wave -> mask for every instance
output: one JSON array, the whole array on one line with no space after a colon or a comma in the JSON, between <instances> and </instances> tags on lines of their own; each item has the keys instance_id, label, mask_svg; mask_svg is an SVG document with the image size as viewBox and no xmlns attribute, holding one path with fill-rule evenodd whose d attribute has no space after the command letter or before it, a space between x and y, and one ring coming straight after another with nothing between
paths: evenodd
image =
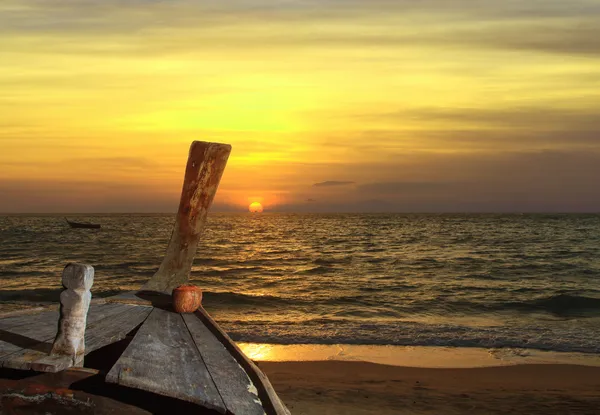
<instances>
[{"instance_id":1,"label":"wave","mask_svg":"<svg viewBox=\"0 0 600 415\"><path fill-rule=\"evenodd\" d=\"M294 274L305 275L317 275L332 272L333 268L326 266L321 265L314 267L294 272Z\"/></svg>"},{"instance_id":2,"label":"wave","mask_svg":"<svg viewBox=\"0 0 600 415\"><path fill-rule=\"evenodd\" d=\"M273 295L255 295L230 292L205 292L205 299L208 304L220 308L233 308L247 306L252 306L258 308L269 308L279 306L284 306L289 309L293 308L308 311L313 307L318 307L322 311L329 313L337 312L339 307L351 307L355 310L363 308L370 314L369 308L375 307L408 316L418 314L438 315L495 313L509 311L521 313L546 313L559 317L593 316L600 315L600 298L567 294L558 294L546 297L522 301L501 301L497 302L471 299L458 300L445 300L438 297L425 300L406 298L404 302L396 303L390 295L391 291L411 292L418 287L411 285L400 285L394 289L363 286L358 288L358 293L334 296L331 292L323 296L307 295L299 295L284 297ZM311 294L312 287L298 287L295 294ZM486 292L480 289L475 291Z\"/></svg>"},{"instance_id":3,"label":"wave","mask_svg":"<svg viewBox=\"0 0 600 415\"><path fill-rule=\"evenodd\" d=\"M213 306L216 310L248 306L252 306L256 308L267 308L285 306L287 311L293 308L300 308L307 312L311 308L317 306L343 307L348 306L359 308L364 307L367 312L369 307L376 307L380 305L380 300L370 295L353 295L333 297L328 296L319 298L311 295L291 297L281 297L270 295L258 295L244 294L232 292L219 292L203 291L204 305Z\"/></svg>"},{"instance_id":4,"label":"wave","mask_svg":"<svg viewBox=\"0 0 600 415\"><path fill-rule=\"evenodd\" d=\"M587 313L600 313L600 298L582 296L565 294L560 294L529 301L508 303L507 307L527 311L544 311L559 316L569 316L574 314Z\"/></svg>"},{"instance_id":5,"label":"wave","mask_svg":"<svg viewBox=\"0 0 600 415\"><path fill-rule=\"evenodd\" d=\"M558 294L550 296L530 300L518 301L493 302L477 301L472 299L445 301L438 299L434 299L422 302L416 302L412 304L412 310L417 313L426 310L437 312L460 313L472 313L477 314L482 312L486 313L493 312L514 311L522 313L548 313L558 317L572 317L577 316L600 315L600 298L565 294ZM468 291L478 291L470 288L464 288Z\"/></svg>"},{"instance_id":6,"label":"wave","mask_svg":"<svg viewBox=\"0 0 600 415\"><path fill-rule=\"evenodd\" d=\"M414 322L384 323L379 322L369 323L358 323L353 319L341 319L320 319L299 321L294 323L289 321L283 323L268 321L259 322L251 321L240 322L220 321L223 327L235 341L283 344L350 344L373 345L426 346L496 348L518 348L586 353L600 353L600 345L597 341L600 331L597 326L577 327L567 324L551 327L541 325L486 327L467 327L458 325L438 324L427 324Z\"/></svg>"},{"instance_id":7,"label":"wave","mask_svg":"<svg viewBox=\"0 0 600 415\"><path fill-rule=\"evenodd\" d=\"M291 300L285 299L281 297L266 295L253 295L230 292L219 292L203 291L203 304L211 306L215 306L222 305L231 307L242 306L251 306L270 307L284 305L289 306Z\"/></svg>"},{"instance_id":8,"label":"wave","mask_svg":"<svg viewBox=\"0 0 600 415\"><path fill-rule=\"evenodd\" d=\"M227 318L231 331L247 338L268 334L273 342L337 342L389 344L502 345L550 347L556 339L556 347L589 347L591 339L600 338L600 265L596 259L600 230L600 216L564 216L556 222L544 216L468 215L295 215L283 216L274 214L260 217L237 215L213 215L191 274L192 281L205 289L205 307L217 317ZM0 300L40 300L56 302L60 289L60 274L67 261L88 262L97 268L93 297L139 287L159 265L168 241L174 216L108 215L101 219L107 230L99 233L72 232L61 217L0 217ZM481 320L511 326L503 331L476 331ZM551 332L556 325L569 323L580 329L581 339L574 333ZM432 323L430 327L399 324L408 320ZM440 322L449 322L454 333L447 332ZM247 320L244 326L235 320ZM308 321L317 316L322 321Z\"/></svg>"}]
</instances>

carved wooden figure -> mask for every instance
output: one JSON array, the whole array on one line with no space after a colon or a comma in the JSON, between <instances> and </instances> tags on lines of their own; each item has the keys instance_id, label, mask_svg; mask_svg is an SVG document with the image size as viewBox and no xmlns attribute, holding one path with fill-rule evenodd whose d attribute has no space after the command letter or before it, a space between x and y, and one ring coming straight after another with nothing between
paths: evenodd
<instances>
[{"instance_id":1,"label":"carved wooden figure","mask_svg":"<svg viewBox=\"0 0 600 415\"><path fill-rule=\"evenodd\" d=\"M68 356L72 361L73 366L83 366L83 361L85 350L85 333L88 310L91 300L91 294L90 290L93 284L94 276L94 268L89 265L71 263L66 266L62 275L62 283L65 289L60 296L60 317L58 327L58 332L54 341L51 356Z\"/></svg>"}]
</instances>

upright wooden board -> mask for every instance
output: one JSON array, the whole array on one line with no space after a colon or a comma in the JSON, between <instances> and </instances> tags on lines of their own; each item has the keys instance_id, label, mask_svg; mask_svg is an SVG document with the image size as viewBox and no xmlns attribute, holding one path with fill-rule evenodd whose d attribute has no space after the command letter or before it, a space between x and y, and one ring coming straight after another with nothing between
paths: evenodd
<instances>
[{"instance_id":1,"label":"upright wooden board","mask_svg":"<svg viewBox=\"0 0 600 415\"><path fill-rule=\"evenodd\" d=\"M198 404L223 413L227 412L225 406L194 342L180 314L175 313L155 307L125 351L107 375L106 380L109 382L144 390Z\"/></svg>"},{"instance_id":2,"label":"upright wooden board","mask_svg":"<svg viewBox=\"0 0 600 415\"><path fill-rule=\"evenodd\" d=\"M158 270L142 288L144 290L164 292L170 294L173 288L188 282L191 268L205 221L225 168L232 146L224 144L194 141L190 148L178 212L176 216L176 220L166 254Z\"/></svg>"},{"instance_id":3,"label":"upright wooden board","mask_svg":"<svg viewBox=\"0 0 600 415\"><path fill-rule=\"evenodd\" d=\"M264 415L265 411L259 398L257 390L245 371L223 345L195 314L184 314L183 318L197 346L228 411L236 415Z\"/></svg>"}]
</instances>

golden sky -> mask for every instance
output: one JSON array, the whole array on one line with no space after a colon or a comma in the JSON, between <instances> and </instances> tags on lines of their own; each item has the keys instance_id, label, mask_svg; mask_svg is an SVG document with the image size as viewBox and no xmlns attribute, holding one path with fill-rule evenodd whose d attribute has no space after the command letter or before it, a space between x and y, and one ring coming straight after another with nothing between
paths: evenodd
<instances>
[{"instance_id":1,"label":"golden sky","mask_svg":"<svg viewBox=\"0 0 600 415\"><path fill-rule=\"evenodd\" d=\"M176 208L189 144L193 140L232 143L233 151L217 197L217 210L245 209L251 201L262 201L266 210L365 211L600 211L600 74L600 2L596 0L493 1L489 0L227 0L218 3L198 0L3 0L0 4L0 212L173 212Z\"/></svg>"}]
</instances>

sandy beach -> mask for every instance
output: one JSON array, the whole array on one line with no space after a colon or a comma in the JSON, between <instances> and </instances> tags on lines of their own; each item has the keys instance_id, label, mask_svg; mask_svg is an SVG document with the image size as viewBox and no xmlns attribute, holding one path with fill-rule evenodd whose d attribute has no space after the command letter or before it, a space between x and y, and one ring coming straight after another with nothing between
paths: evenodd
<instances>
[{"instance_id":1,"label":"sandy beach","mask_svg":"<svg viewBox=\"0 0 600 415\"><path fill-rule=\"evenodd\" d=\"M579 414L600 415L600 367L556 364L531 364L496 367L462 368L422 368L404 367L362 362L339 361L295 362L264 362L258 362L259 367L266 373L279 394L294 415L313 414L341 414L352 415L383 414Z\"/></svg>"}]
</instances>

